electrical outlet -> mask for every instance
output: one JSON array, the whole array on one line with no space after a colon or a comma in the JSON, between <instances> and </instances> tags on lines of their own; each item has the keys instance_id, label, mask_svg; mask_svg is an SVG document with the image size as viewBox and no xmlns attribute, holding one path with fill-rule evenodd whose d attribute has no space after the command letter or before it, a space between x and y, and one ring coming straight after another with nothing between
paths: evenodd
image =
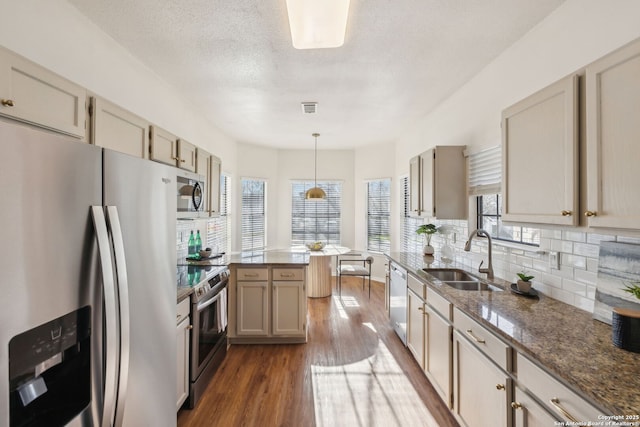
<instances>
[{"instance_id":1,"label":"electrical outlet","mask_svg":"<svg viewBox=\"0 0 640 427\"><path fill-rule=\"evenodd\" d=\"M555 269L559 269L560 267L560 257L559 252L555 251L550 251L549 254L549 264L550 268Z\"/></svg>"}]
</instances>

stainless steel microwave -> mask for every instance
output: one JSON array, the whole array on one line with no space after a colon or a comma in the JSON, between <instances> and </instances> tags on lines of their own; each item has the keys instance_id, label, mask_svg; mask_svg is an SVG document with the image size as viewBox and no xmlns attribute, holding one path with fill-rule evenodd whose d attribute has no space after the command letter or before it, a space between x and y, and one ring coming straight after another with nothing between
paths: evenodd
<instances>
[{"instance_id":1,"label":"stainless steel microwave","mask_svg":"<svg viewBox=\"0 0 640 427\"><path fill-rule=\"evenodd\" d=\"M176 180L177 184L177 218L193 218L204 217L205 213L205 177L194 173L180 171L177 176Z\"/></svg>"}]
</instances>

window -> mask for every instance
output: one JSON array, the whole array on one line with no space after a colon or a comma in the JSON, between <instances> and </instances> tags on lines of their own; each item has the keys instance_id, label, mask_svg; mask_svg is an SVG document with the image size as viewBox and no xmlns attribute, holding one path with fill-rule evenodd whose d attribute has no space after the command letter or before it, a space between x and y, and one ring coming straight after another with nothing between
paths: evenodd
<instances>
[{"instance_id":1,"label":"window","mask_svg":"<svg viewBox=\"0 0 640 427\"><path fill-rule=\"evenodd\" d=\"M242 212L241 225L242 251L264 250L266 246L265 231L265 202L266 184L264 180L254 179L242 179Z\"/></svg>"},{"instance_id":2,"label":"window","mask_svg":"<svg viewBox=\"0 0 640 427\"><path fill-rule=\"evenodd\" d=\"M528 227L504 225L501 218L502 204L502 199L501 194L496 194L477 196L477 228L486 230L494 239L519 243L535 246L539 246L540 242L540 234L538 229Z\"/></svg>"},{"instance_id":3,"label":"window","mask_svg":"<svg viewBox=\"0 0 640 427\"><path fill-rule=\"evenodd\" d=\"M423 223L422 219L409 216L410 212L410 200L409 177L403 177L401 181L401 185L403 193L402 225L401 248L402 252L422 252L423 242L420 236L416 233L416 229Z\"/></svg>"},{"instance_id":4,"label":"window","mask_svg":"<svg viewBox=\"0 0 640 427\"><path fill-rule=\"evenodd\" d=\"M327 244L340 244L341 201L342 183L329 181L317 182L317 186L323 189L327 196L326 200L305 200L305 192L315 185L313 181L298 181L292 183L292 210L291 241L294 246L317 241L321 241Z\"/></svg>"},{"instance_id":5,"label":"window","mask_svg":"<svg viewBox=\"0 0 640 427\"><path fill-rule=\"evenodd\" d=\"M221 175L220 198L220 215L215 218L211 218L208 223L208 236L207 247L212 248L214 252L230 252L230 240L231 234L230 230L231 224L229 208L231 206L230 193L230 177L225 174Z\"/></svg>"},{"instance_id":6,"label":"window","mask_svg":"<svg viewBox=\"0 0 640 427\"><path fill-rule=\"evenodd\" d=\"M381 179L367 182L367 250L380 253L389 253L390 249L390 193L391 179Z\"/></svg>"}]
</instances>

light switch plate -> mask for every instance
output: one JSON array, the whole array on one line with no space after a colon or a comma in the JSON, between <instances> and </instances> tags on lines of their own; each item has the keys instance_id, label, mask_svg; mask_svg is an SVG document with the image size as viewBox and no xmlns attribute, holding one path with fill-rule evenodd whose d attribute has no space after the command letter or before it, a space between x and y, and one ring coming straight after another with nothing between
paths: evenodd
<instances>
[{"instance_id":1,"label":"light switch plate","mask_svg":"<svg viewBox=\"0 0 640 427\"><path fill-rule=\"evenodd\" d=\"M559 252L555 251L550 251L549 254L549 264L550 268L555 269L559 269L560 267L559 263L560 264L559 260L560 260Z\"/></svg>"}]
</instances>

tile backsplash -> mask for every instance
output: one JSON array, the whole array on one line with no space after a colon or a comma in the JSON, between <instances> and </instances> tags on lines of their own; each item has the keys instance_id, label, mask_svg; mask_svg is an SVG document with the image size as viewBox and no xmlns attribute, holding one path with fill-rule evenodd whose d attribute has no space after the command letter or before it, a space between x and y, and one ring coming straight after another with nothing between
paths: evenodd
<instances>
[{"instance_id":1,"label":"tile backsplash","mask_svg":"<svg viewBox=\"0 0 640 427\"><path fill-rule=\"evenodd\" d=\"M209 247L215 252L227 252L226 233L221 232L221 228L226 228L226 219L222 217L220 218L215 218L188 220L178 220L176 226L176 245L178 261L183 260L188 256L188 242L191 230L196 234L200 231L203 249Z\"/></svg>"},{"instance_id":2,"label":"tile backsplash","mask_svg":"<svg viewBox=\"0 0 640 427\"><path fill-rule=\"evenodd\" d=\"M640 243L640 238L603 234L588 233L583 231L560 229L541 229L540 247L525 248L502 245L494 239L493 252L493 267L496 276L515 283L517 273L523 271L536 277L531 281L536 289L549 296L589 312L593 312L598 266L599 245L601 241L613 241L635 243ZM464 265L472 272L477 272L479 263L483 260L486 267L487 247L486 239L474 239L470 253L463 251L469 232L467 221L434 221L439 226L445 224L453 230L455 237L449 239L455 249L455 261ZM438 259L445 238L440 234L434 234L431 245L435 248L435 255ZM549 251L559 252L559 266L550 264Z\"/></svg>"}]
</instances>

